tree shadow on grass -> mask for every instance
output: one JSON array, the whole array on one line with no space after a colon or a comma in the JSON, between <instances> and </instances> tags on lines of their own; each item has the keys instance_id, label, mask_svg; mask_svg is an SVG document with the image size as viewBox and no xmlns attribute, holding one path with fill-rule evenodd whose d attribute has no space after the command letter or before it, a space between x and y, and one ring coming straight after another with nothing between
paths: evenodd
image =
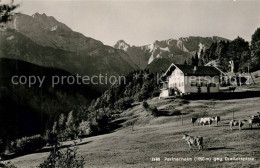
<instances>
[{"instance_id":1,"label":"tree shadow on grass","mask_svg":"<svg viewBox=\"0 0 260 168\"><path fill-rule=\"evenodd\" d=\"M235 148L223 147L212 147L208 148L205 149L209 150L218 150L229 149L233 149Z\"/></svg>"},{"instance_id":2,"label":"tree shadow on grass","mask_svg":"<svg viewBox=\"0 0 260 168\"><path fill-rule=\"evenodd\" d=\"M208 93L199 94L195 94L185 95L183 98L187 100L207 100L211 99L220 100L239 99L249 98L258 97L259 97L260 93L260 91L247 91L245 92L226 92L212 93L206 94Z\"/></svg>"},{"instance_id":3,"label":"tree shadow on grass","mask_svg":"<svg viewBox=\"0 0 260 168\"><path fill-rule=\"evenodd\" d=\"M1 156L3 160L7 161L8 160L18 157L30 154L42 153L46 152L50 152L53 148L50 146L46 146L48 147L45 147L41 149L33 151L21 153L15 153L8 155L3 155ZM93 142L91 141L86 141L88 142L77 143L77 145L73 144L65 145L63 145L57 148L61 149L71 147L84 145Z\"/></svg>"},{"instance_id":4,"label":"tree shadow on grass","mask_svg":"<svg viewBox=\"0 0 260 168\"><path fill-rule=\"evenodd\" d=\"M78 143L75 145L76 144L62 145L59 147L57 148L61 149L71 147L84 145L92 142L93 141L88 141L86 142ZM33 153L37 153L50 152L52 149L52 147L50 146L43 148L33 152Z\"/></svg>"},{"instance_id":5,"label":"tree shadow on grass","mask_svg":"<svg viewBox=\"0 0 260 168\"><path fill-rule=\"evenodd\" d=\"M260 130L260 127L256 127L258 126L251 128L246 127L248 128L242 128L242 130Z\"/></svg>"},{"instance_id":6,"label":"tree shadow on grass","mask_svg":"<svg viewBox=\"0 0 260 168\"><path fill-rule=\"evenodd\" d=\"M177 116L186 115L190 113L183 113L179 110L159 110L159 116Z\"/></svg>"}]
</instances>

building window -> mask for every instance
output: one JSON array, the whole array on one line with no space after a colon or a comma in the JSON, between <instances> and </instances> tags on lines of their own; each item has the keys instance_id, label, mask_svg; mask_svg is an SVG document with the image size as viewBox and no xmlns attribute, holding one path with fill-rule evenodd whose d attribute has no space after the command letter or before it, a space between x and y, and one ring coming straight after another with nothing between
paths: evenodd
<instances>
[{"instance_id":1,"label":"building window","mask_svg":"<svg viewBox=\"0 0 260 168\"><path fill-rule=\"evenodd\" d=\"M201 82L201 87L206 87L208 85L204 82Z\"/></svg>"},{"instance_id":2,"label":"building window","mask_svg":"<svg viewBox=\"0 0 260 168\"><path fill-rule=\"evenodd\" d=\"M209 85L208 83L209 87L216 87L216 84L214 83L209 83Z\"/></svg>"},{"instance_id":3,"label":"building window","mask_svg":"<svg viewBox=\"0 0 260 168\"><path fill-rule=\"evenodd\" d=\"M191 86L197 86L197 83L195 82L191 82Z\"/></svg>"}]
</instances>

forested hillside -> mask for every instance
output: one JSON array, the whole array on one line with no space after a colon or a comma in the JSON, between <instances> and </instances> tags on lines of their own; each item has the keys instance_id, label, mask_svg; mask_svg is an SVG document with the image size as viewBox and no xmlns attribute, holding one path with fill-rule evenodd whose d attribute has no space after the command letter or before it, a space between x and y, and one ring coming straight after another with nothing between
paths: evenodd
<instances>
[{"instance_id":1,"label":"forested hillside","mask_svg":"<svg viewBox=\"0 0 260 168\"><path fill-rule=\"evenodd\" d=\"M79 85L76 83L72 85L67 83L59 84L52 88L52 76L70 76L71 74L63 70L43 67L17 60L2 58L0 60L0 135L0 139L7 139L5 138L14 139L23 136L27 136L45 132L48 127L52 126L54 120L62 113L66 114L73 110L77 112L80 107L90 104L91 100L99 96L101 94L91 89L91 85ZM13 84L11 81L14 75L27 77L31 76L42 77L46 76L42 86L39 89L39 81L30 87L28 83L24 84Z\"/></svg>"},{"instance_id":2,"label":"forested hillside","mask_svg":"<svg viewBox=\"0 0 260 168\"><path fill-rule=\"evenodd\" d=\"M198 64L202 65L211 61L216 61L218 65L222 70L227 72L230 71L230 61L234 61L234 72L247 72L248 70L253 71L259 70L260 68L260 28L258 28L254 33L251 40L251 44L243 39L244 38L238 37L231 41L227 41L213 42L209 48L204 51L202 49L200 53L196 53L192 59L187 61L187 63L194 65Z\"/></svg>"}]
</instances>

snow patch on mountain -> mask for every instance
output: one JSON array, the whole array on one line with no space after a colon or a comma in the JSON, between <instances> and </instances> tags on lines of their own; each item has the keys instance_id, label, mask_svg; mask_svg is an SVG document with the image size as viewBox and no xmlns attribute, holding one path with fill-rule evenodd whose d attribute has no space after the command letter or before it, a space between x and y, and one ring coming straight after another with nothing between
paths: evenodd
<instances>
[{"instance_id":1,"label":"snow patch on mountain","mask_svg":"<svg viewBox=\"0 0 260 168\"><path fill-rule=\"evenodd\" d=\"M148 64L150 64L154 59L153 55L151 55L148 61Z\"/></svg>"},{"instance_id":2,"label":"snow patch on mountain","mask_svg":"<svg viewBox=\"0 0 260 168\"><path fill-rule=\"evenodd\" d=\"M13 40L15 38L12 34L12 36L7 37L7 40Z\"/></svg>"},{"instance_id":3,"label":"snow patch on mountain","mask_svg":"<svg viewBox=\"0 0 260 168\"><path fill-rule=\"evenodd\" d=\"M148 44L148 48L150 51L151 52L154 50L155 46L154 44L150 44L149 46Z\"/></svg>"},{"instance_id":4,"label":"snow patch on mountain","mask_svg":"<svg viewBox=\"0 0 260 168\"><path fill-rule=\"evenodd\" d=\"M120 44L119 48L125 51L128 51L126 50L130 47L129 46L122 44Z\"/></svg>"},{"instance_id":5,"label":"snow patch on mountain","mask_svg":"<svg viewBox=\"0 0 260 168\"><path fill-rule=\"evenodd\" d=\"M50 29L50 31L54 31L57 30L58 26L56 25L57 26L52 26Z\"/></svg>"},{"instance_id":6,"label":"snow patch on mountain","mask_svg":"<svg viewBox=\"0 0 260 168\"><path fill-rule=\"evenodd\" d=\"M183 37L179 38L179 40L184 41L188 41L188 37Z\"/></svg>"},{"instance_id":7,"label":"snow patch on mountain","mask_svg":"<svg viewBox=\"0 0 260 168\"><path fill-rule=\"evenodd\" d=\"M132 47L123 40L119 40L114 46L114 48L119 49L126 51L127 51L129 47Z\"/></svg>"},{"instance_id":8,"label":"snow patch on mountain","mask_svg":"<svg viewBox=\"0 0 260 168\"><path fill-rule=\"evenodd\" d=\"M172 45L169 43L175 40L173 39L169 39L168 41L167 39L167 44L170 45Z\"/></svg>"},{"instance_id":9,"label":"snow patch on mountain","mask_svg":"<svg viewBox=\"0 0 260 168\"><path fill-rule=\"evenodd\" d=\"M160 47L155 44L157 43L154 43L147 46L147 48L151 52L151 56L149 57L148 64L150 64L154 59L158 58L162 58L161 54L164 52L170 52L169 47ZM157 54L157 55L154 54L158 53Z\"/></svg>"},{"instance_id":10,"label":"snow patch on mountain","mask_svg":"<svg viewBox=\"0 0 260 168\"><path fill-rule=\"evenodd\" d=\"M197 51L199 58L201 54L201 51L205 51L206 47L211 45L213 38L211 37L207 38L203 37L195 37L191 36L187 37L181 37L178 39L173 39L171 38L166 40L160 41L157 40L150 44L139 46L130 47L130 49L127 49L127 46L121 44L114 48L120 48L128 52L129 55L133 55L134 58L137 55L143 54L145 56L145 60L143 59L144 62L150 64L155 60L158 58L177 58L175 59L180 58L182 59L178 62L183 62L182 60L186 60L190 58L193 53Z\"/></svg>"},{"instance_id":11,"label":"snow patch on mountain","mask_svg":"<svg viewBox=\"0 0 260 168\"><path fill-rule=\"evenodd\" d=\"M165 51L171 52L170 51L168 47L164 47L166 48L160 48L160 50Z\"/></svg>"},{"instance_id":12,"label":"snow patch on mountain","mask_svg":"<svg viewBox=\"0 0 260 168\"><path fill-rule=\"evenodd\" d=\"M188 50L184 45L182 40L177 40L177 47L181 50L185 52L190 52Z\"/></svg>"}]
</instances>

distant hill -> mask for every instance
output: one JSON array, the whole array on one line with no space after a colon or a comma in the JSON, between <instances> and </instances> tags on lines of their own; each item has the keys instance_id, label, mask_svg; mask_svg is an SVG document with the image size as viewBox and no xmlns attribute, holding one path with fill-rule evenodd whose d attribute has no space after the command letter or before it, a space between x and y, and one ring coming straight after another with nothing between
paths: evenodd
<instances>
[{"instance_id":1,"label":"distant hill","mask_svg":"<svg viewBox=\"0 0 260 168\"><path fill-rule=\"evenodd\" d=\"M100 95L100 93L95 91L88 85L69 84L65 82L65 83L57 85L53 88L51 85L51 76L71 76L71 74L63 70L52 68L48 68L17 60L2 58L0 60L0 138L8 135L11 139L14 138L27 135L32 135L38 133L42 133L49 126L50 126L60 113L64 113L66 114L72 110L76 112L78 107L90 104L90 101ZM45 76L45 79L41 88L39 88L39 82L31 87L21 84L17 85L11 84L11 79L14 75L30 77L28 76L37 76L41 77Z\"/></svg>"}]
</instances>

